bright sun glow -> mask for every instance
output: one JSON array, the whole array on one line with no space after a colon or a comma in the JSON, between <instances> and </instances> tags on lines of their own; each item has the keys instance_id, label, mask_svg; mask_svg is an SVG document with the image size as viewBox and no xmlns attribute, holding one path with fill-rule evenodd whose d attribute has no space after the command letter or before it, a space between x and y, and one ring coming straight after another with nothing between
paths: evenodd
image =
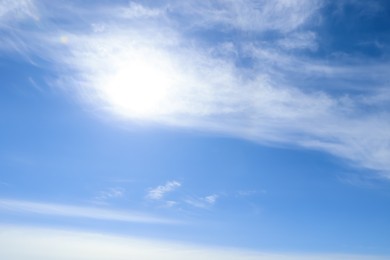
<instances>
[{"instance_id":1,"label":"bright sun glow","mask_svg":"<svg viewBox=\"0 0 390 260\"><path fill-rule=\"evenodd\" d=\"M102 90L103 97L116 112L129 117L139 117L146 118L162 114L166 111L169 101L172 97L173 93L172 89L175 83L174 76L172 70L167 62L163 60L150 59L144 56L126 60L126 61L116 65L117 70L111 75L106 80Z\"/></svg>"}]
</instances>

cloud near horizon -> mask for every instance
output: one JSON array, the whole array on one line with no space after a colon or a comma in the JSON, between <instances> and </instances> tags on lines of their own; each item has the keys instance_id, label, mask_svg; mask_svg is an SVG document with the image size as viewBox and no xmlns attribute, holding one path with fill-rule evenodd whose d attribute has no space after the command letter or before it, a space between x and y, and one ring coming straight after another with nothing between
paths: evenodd
<instances>
[{"instance_id":1,"label":"cloud near horizon","mask_svg":"<svg viewBox=\"0 0 390 260\"><path fill-rule=\"evenodd\" d=\"M327 259L340 260L350 259L357 260L384 260L385 257L369 255L327 254L313 254L281 253L263 252L217 247L212 247L205 245L196 245L186 244L182 242L150 240L138 238L74 230L74 231L40 227L22 227L1 225L0 242L3 248L0 252L0 258L5 259L27 260L28 259L78 259L82 260L91 259L112 259L114 255L116 259L135 259L139 260L164 259L168 259L173 260L178 259L230 260L234 260L238 259L247 260L329 260ZM22 243L24 250L19 250Z\"/></svg>"},{"instance_id":2,"label":"cloud near horizon","mask_svg":"<svg viewBox=\"0 0 390 260\"><path fill-rule=\"evenodd\" d=\"M385 178L390 178L390 106L389 76L386 72L390 64L386 59L373 60L363 55L352 56L337 49L328 52L326 59L314 54L321 46L321 41L324 37L318 29L326 22L320 17L328 1L295 0L261 1L217 1L210 3L164 1L154 6L133 2L127 5L105 6L90 6L76 5L72 0L68 6L58 1L35 2L18 0L15 5L19 8L6 9L4 4L0 5L0 20L9 25L0 29L14 36L0 44L2 51L13 50L31 57L39 57L55 67L58 72L57 80L53 83L74 94L98 113L110 113L134 122L139 121L211 132L238 137L269 145L285 145L324 151L352 162L356 166L373 170ZM37 17L32 25L21 25L21 20ZM69 22L59 25L54 21L58 16ZM17 12L18 16L11 22L9 12ZM91 7L100 15L92 17ZM221 37L215 39L209 34L218 33Z\"/></svg>"}]
</instances>

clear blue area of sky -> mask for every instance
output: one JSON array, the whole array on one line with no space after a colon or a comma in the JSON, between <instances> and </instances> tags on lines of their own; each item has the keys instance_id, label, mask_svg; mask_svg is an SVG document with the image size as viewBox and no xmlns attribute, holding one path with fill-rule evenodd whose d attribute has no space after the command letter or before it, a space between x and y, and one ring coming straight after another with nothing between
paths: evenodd
<instances>
[{"instance_id":1,"label":"clear blue area of sky","mask_svg":"<svg viewBox=\"0 0 390 260\"><path fill-rule=\"evenodd\" d=\"M118 118L107 113L96 115L93 106L73 95L73 90L57 87L53 82L60 77L58 68L53 68L46 59L40 60L39 53L26 54L0 49L0 199L72 205L127 211L135 211L185 222L172 225L97 220L1 209L0 222L27 225L64 227L198 243L282 252L337 252L373 254L390 254L390 183L387 174L358 164L354 158L323 150L311 149L293 143L258 140L202 128L180 127ZM323 4L319 12L321 25L308 24L297 30L316 31L318 44L316 51L291 49L283 52L296 57L339 63L346 66L350 63L380 64L389 67L389 5L387 1L375 1L381 10L366 11L363 1L345 1L344 8L331 3ZM389 82L384 75L380 78L363 77L355 88L349 87L354 84L354 76L325 77L322 81L306 73L290 75L285 69L283 83L292 78L296 87L308 92L316 90L325 91L330 97L348 94L351 98L371 92L370 87L380 85L387 90ZM256 37L266 41L274 32L276 39L287 32L282 31L258 32L226 27L222 24L215 27L196 27L183 33L203 48L222 42L256 41ZM179 182L181 187L163 194L164 200L148 200L148 192L171 181ZM356 107L357 114L361 110L389 115L389 104L383 104ZM235 57L237 67L251 66L251 58L242 53ZM170 14L176 22L185 19L187 14L173 10ZM7 28L0 27L3 39L10 35ZM106 194L115 189L120 190L120 196ZM215 196L216 200L207 202L206 196ZM165 201L175 202L168 207ZM61 20L54 23L61 28Z\"/></svg>"}]
</instances>

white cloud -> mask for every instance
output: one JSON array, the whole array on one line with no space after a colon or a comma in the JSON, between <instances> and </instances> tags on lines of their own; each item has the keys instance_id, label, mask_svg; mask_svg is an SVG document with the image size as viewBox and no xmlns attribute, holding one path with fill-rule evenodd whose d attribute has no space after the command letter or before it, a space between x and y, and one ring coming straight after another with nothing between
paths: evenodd
<instances>
[{"instance_id":1,"label":"white cloud","mask_svg":"<svg viewBox=\"0 0 390 260\"><path fill-rule=\"evenodd\" d=\"M95 198L95 200L100 201L105 201L111 199L120 198L124 196L125 192L124 188L116 187L114 188L110 188L99 192L99 193Z\"/></svg>"},{"instance_id":2,"label":"white cloud","mask_svg":"<svg viewBox=\"0 0 390 260\"><path fill-rule=\"evenodd\" d=\"M188 198L183 201L190 205L197 208L201 208L206 209L212 207L217 201L220 196L216 194L212 194L204 197L194 198Z\"/></svg>"},{"instance_id":3,"label":"white cloud","mask_svg":"<svg viewBox=\"0 0 390 260\"><path fill-rule=\"evenodd\" d=\"M32 51L57 65L65 66L65 71L72 70L72 74L60 73L65 76L58 80L64 89L70 89L99 112L110 112L126 119L215 132L247 139L266 144L283 144L325 151L348 160L359 166L378 171L386 177L390 177L390 109L387 104L390 96L388 91L378 91L386 88L390 79L387 72L389 64L385 61L367 61L359 57L349 57L325 61L295 54L296 49L314 49L318 43L314 29L309 31L304 28L318 12L324 1L295 0L259 1L240 0L207 2L189 1L172 2L158 9L135 4L122 7L118 6L99 9L101 20L109 16L111 24L104 24L103 30L69 30L67 44L60 44L63 33L49 32L26 32L20 36L29 46L19 51ZM247 33L259 33L259 40L253 41L243 37L232 42L214 43L208 45L206 40L191 35L192 30L218 30L220 24ZM132 20L119 15L118 8L124 11L138 10L143 19L152 18L146 23L134 23L138 16L131 14ZM262 38L261 31L275 30L288 38L278 37L274 40ZM247 67L236 66L240 58L250 58L252 65ZM96 20L85 14L86 20L96 25ZM157 200L161 194L157 190L154 196ZM336 94L335 90L342 90L346 94ZM185 15L186 19L180 20L179 13ZM161 11L163 19L156 19ZM68 8L70 20L73 13Z\"/></svg>"},{"instance_id":4,"label":"white cloud","mask_svg":"<svg viewBox=\"0 0 390 260\"><path fill-rule=\"evenodd\" d=\"M181 186L181 183L177 181L168 181L165 185L161 185L155 188L149 189L148 193L146 197L149 199L156 200L161 200L165 195L167 193L171 192L175 190Z\"/></svg>"},{"instance_id":5,"label":"white cloud","mask_svg":"<svg viewBox=\"0 0 390 260\"><path fill-rule=\"evenodd\" d=\"M128 7L124 9L125 8L119 8L118 10L120 15L124 18L132 19L141 18L147 18L158 17L164 15L164 10L148 8L140 4L138 4L134 2L130 2Z\"/></svg>"},{"instance_id":6,"label":"white cloud","mask_svg":"<svg viewBox=\"0 0 390 260\"><path fill-rule=\"evenodd\" d=\"M21 25L26 27L33 26L39 22L40 16L40 11L34 0L2 0L0 3L0 32L1 36L0 45L0 51L16 52L29 62L34 63L30 57L34 51L30 48L29 43L32 39L27 40L29 33L18 27Z\"/></svg>"},{"instance_id":7,"label":"white cloud","mask_svg":"<svg viewBox=\"0 0 390 260\"><path fill-rule=\"evenodd\" d=\"M206 246L202 246L173 242L143 239L132 237L117 236L98 233L90 233L78 231L68 231L64 230L13 226L6 226L2 225L0 235L0 243L2 246L0 253L0 259L28 260L65 259L85 260L88 259L124 259L150 260L158 259L181 260L183 259L194 260L202 259L207 260L235 260L239 259L246 260L331 260L383 260L388 259L388 256L336 254L314 254L284 253L261 252L229 248L221 248Z\"/></svg>"},{"instance_id":8,"label":"white cloud","mask_svg":"<svg viewBox=\"0 0 390 260\"><path fill-rule=\"evenodd\" d=\"M91 207L85 206L79 206L59 204L25 201L20 200L0 199L0 211L20 212L26 214L33 214L54 216L61 217L83 218L92 219L112 221L130 222L171 224L178 223L172 220L161 218L139 213L133 212L121 211L104 208Z\"/></svg>"},{"instance_id":9,"label":"white cloud","mask_svg":"<svg viewBox=\"0 0 390 260\"><path fill-rule=\"evenodd\" d=\"M212 195L206 196L204 199L207 203L211 205L215 204L215 203L219 197L218 195L214 194Z\"/></svg>"},{"instance_id":10,"label":"white cloud","mask_svg":"<svg viewBox=\"0 0 390 260\"><path fill-rule=\"evenodd\" d=\"M164 207L169 208L171 208L177 205L179 203L176 201L168 200L170 201L166 201L164 205Z\"/></svg>"},{"instance_id":11,"label":"white cloud","mask_svg":"<svg viewBox=\"0 0 390 260\"><path fill-rule=\"evenodd\" d=\"M206 1L202 2L196 1L184 1L180 3L181 10L194 19L193 24L205 27L221 24L237 29L251 31L265 31L274 30L284 32L288 32L296 29L305 24L316 12L322 4L322 1L314 0L276 0L272 1L262 0L258 1L250 0L241 0L237 1L233 0L219 0L217 1Z\"/></svg>"},{"instance_id":12,"label":"white cloud","mask_svg":"<svg viewBox=\"0 0 390 260\"><path fill-rule=\"evenodd\" d=\"M2 0L0 3L0 21L12 21L10 22L23 20L28 18L32 18L37 20L39 18L38 13L38 11L35 5L35 1L31 0ZM0 24L0 28L2 27Z\"/></svg>"},{"instance_id":13,"label":"white cloud","mask_svg":"<svg viewBox=\"0 0 390 260\"><path fill-rule=\"evenodd\" d=\"M312 51L313 51L317 50L318 46L317 42L316 41L316 34L313 32L306 32L302 33L293 33L288 35L284 38L277 41L278 44L283 48L288 50L299 49L308 49Z\"/></svg>"}]
</instances>

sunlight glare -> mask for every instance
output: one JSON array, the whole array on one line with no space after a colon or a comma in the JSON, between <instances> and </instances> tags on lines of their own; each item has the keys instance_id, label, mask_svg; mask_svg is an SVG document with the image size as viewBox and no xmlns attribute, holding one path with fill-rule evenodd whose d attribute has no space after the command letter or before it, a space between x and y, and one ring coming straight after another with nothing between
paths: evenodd
<instances>
[{"instance_id":1,"label":"sunlight glare","mask_svg":"<svg viewBox=\"0 0 390 260\"><path fill-rule=\"evenodd\" d=\"M117 71L110 75L104 86L103 91L104 98L116 112L127 117L143 118L144 119L154 117L165 113L168 108L169 102L173 95L172 90L175 82L172 69L168 61L153 59L149 57L143 57L130 60L125 62L121 62L117 67Z\"/></svg>"}]
</instances>

